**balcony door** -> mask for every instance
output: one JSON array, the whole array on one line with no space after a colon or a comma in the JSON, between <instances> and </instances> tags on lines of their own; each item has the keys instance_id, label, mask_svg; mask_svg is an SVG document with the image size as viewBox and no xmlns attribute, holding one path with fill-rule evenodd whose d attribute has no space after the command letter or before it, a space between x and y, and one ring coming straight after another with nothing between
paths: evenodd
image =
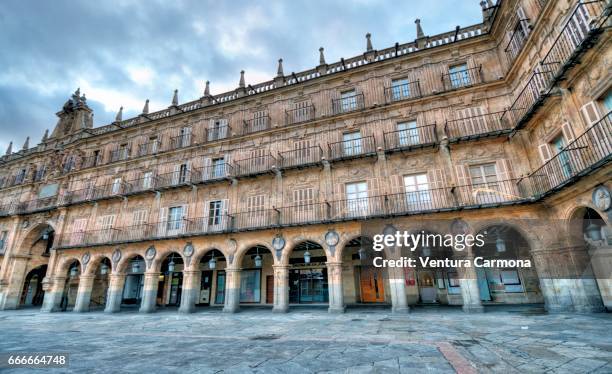
<instances>
[{"instance_id":1,"label":"balcony door","mask_svg":"<svg viewBox=\"0 0 612 374\"><path fill-rule=\"evenodd\" d=\"M166 228L166 232L168 236L176 235L181 233L183 228L184 206L176 206L168 208L168 214Z\"/></svg>"},{"instance_id":2,"label":"balcony door","mask_svg":"<svg viewBox=\"0 0 612 374\"><path fill-rule=\"evenodd\" d=\"M411 121L407 122L397 123L398 136L398 140L399 146L405 146L416 145L420 143L420 139L416 121Z\"/></svg>"},{"instance_id":3,"label":"balcony door","mask_svg":"<svg viewBox=\"0 0 612 374\"><path fill-rule=\"evenodd\" d=\"M226 211L227 200L215 200L208 203L208 208L206 223L205 232L209 232L222 231L226 228L226 224L227 220L223 218Z\"/></svg>"},{"instance_id":4,"label":"balcony door","mask_svg":"<svg viewBox=\"0 0 612 374\"><path fill-rule=\"evenodd\" d=\"M472 186L472 196L475 200L474 203L483 204L500 202L504 200L500 187L497 174L496 163L488 163L468 167Z\"/></svg>"},{"instance_id":5,"label":"balcony door","mask_svg":"<svg viewBox=\"0 0 612 374\"><path fill-rule=\"evenodd\" d=\"M562 173L563 179L569 178L572 174L572 169L570 156L566 148L568 143L563 135L558 135L551 143L552 148L555 155L558 155L558 165Z\"/></svg>"},{"instance_id":6,"label":"balcony door","mask_svg":"<svg viewBox=\"0 0 612 374\"><path fill-rule=\"evenodd\" d=\"M357 102L356 91L354 90L349 90L351 91L346 91L341 93L341 112L349 112L357 109Z\"/></svg>"},{"instance_id":7,"label":"balcony door","mask_svg":"<svg viewBox=\"0 0 612 374\"><path fill-rule=\"evenodd\" d=\"M400 79L396 79L392 80L391 86L391 90L392 100L396 101L411 97L410 96L410 88L408 80L405 78Z\"/></svg>"},{"instance_id":8,"label":"balcony door","mask_svg":"<svg viewBox=\"0 0 612 374\"><path fill-rule=\"evenodd\" d=\"M350 183L345 185L346 191L346 203L347 215L350 217L367 216L369 208L368 199L368 191L367 182L358 182L356 183Z\"/></svg>"},{"instance_id":9,"label":"balcony door","mask_svg":"<svg viewBox=\"0 0 612 374\"><path fill-rule=\"evenodd\" d=\"M422 210L431 208L431 197L429 183L426 173L421 174L417 174L404 176L404 185L406 197L407 210L414 211Z\"/></svg>"},{"instance_id":10,"label":"balcony door","mask_svg":"<svg viewBox=\"0 0 612 374\"><path fill-rule=\"evenodd\" d=\"M449 67L449 77L452 88L457 88L469 85L470 81L467 64L462 64L456 65Z\"/></svg>"},{"instance_id":11,"label":"balcony door","mask_svg":"<svg viewBox=\"0 0 612 374\"><path fill-rule=\"evenodd\" d=\"M346 156L351 156L361 154L363 149L362 144L362 137L360 131L343 134L343 154Z\"/></svg>"}]
</instances>

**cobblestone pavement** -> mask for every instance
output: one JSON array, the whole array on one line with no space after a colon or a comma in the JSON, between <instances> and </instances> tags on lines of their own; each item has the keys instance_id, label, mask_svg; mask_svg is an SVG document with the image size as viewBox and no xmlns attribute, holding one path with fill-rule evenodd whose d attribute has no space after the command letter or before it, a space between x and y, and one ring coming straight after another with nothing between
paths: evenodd
<instances>
[{"instance_id":1,"label":"cobblestone pavement","mask_svg":"<svg viewBox=\"0 0 612 374\"><path fill-rule=\"evenodd\" d=\"M248 309L236 314L225 314L216 309L202 310L190 315L182 315L173 310L166 310L151 314L128 312L110 315L101 312L44 314L34 310L0 311L0 352L70 352L70 367L66 369L40 369L40 372L146 372L241 373L245 372L300 373L320 372L343 373L499 372L612 373L612 315L543 314L534 307L506 307L487 310L485 314L464 314L460 309L442 308L417 308L409 315L397 315L383 309L350 309L342 315L329 314L323 309L299 309L286 314L273 314L270 310ZM25 369L14 369L5 372L24 373Z\"/></svg>"}]
</instances>

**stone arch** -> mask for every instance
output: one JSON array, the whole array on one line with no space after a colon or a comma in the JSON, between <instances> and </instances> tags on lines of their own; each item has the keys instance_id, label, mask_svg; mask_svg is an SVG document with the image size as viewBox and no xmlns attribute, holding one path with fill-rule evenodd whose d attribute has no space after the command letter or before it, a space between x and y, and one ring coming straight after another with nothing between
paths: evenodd
<instances>
[{"instance_id":1,"label":"stone arch","mask_svg":"<svg viewBox=\"0 0 612 374\"><path fill-rule=\"evenodd\" d=\"M81 261L75 256L68 256L64 258L63 258L59 264L57 268L56 276L61 277L67 276L67 274L69 270L75 262L76 262L79 269L79 274L82 274L83 270L83 267Z\"/></svg>"},{"instance_id":2,"label":"stone arch","mask_svg":"<svg viewBox=\"0 0 612 374\"><path fill-rule=\"evenodd\" d=\"M106 254L95 254L97 255L93 255L89 263L88 264L86 269L84 275L94 275L97 269L100 265L104 259L107 259L110 264L109 267L110 265L109 273L111 273L115 271L112 260L111 261L111 256Z\"/></svg>"},{"instance_id":3,"label":"stone arch","mask_svg":"<svg viewBox=\"0 0 612 374\"><path fill-rule=\"evenodd\" d=\"M123 256L122 257L119 261L116 266L113 270L113 273L122 274L126 274L128 269L129 264L135 259L137 258L141 258L144 264L145 260L144 259L144 254L142 254L138 252L134 252Z\"/></svg>"},{"instance_id":4,"label":"stone arch","mask_svg":"<svg viewBox=\"0 0 612 374\"><path fill-rule=\"evenodd\" d=\"M341 261L344 251L348 244L352 242L354 240L367 235L365 235L361 233L352 233L343 238L341 236L341 238L337 245L336 246L336 251L335 256L336 260Z\"/></svg>"},{"instance_id":5,"label":"stone arch","mask_svg":"<svg viewBox=\"0 0 612 374\"><path fill-rule=\"evenodd\" d=\"M278 261L274 250L270 244L264 243L260 240L251 240L246 242L241 243L234 254L234 258L229 267L232 268L240 268L242 262L247 251L252 248L258 246L267 248L271 252L274 263L272 264L277 265Z\"/></svg>"},{"instance_id":6,"label":"stone arch","mask_svg":"<svg viewBox=\"0 0 612 374\"><path fill-rule=\"evenodd\" d=\"M17 250L17 254L32 254L30 253L24 253L23 249L27 247L28 251L33 247L31 246L26 246L28 239L34 240L37 236L42 235L43 231L48 227L50 227L54 233L57 233L56 227L50 222L46 221L44 222L40 222L36 224L31 227L24 233L21 236L18 240L17 245L13 247Z\"/></svg>"},{"instance_id":7,"label":"stone arch","mask_svg":"<svg viewBox=\"0 0 612 374\"><path fill-rule=\"evenodd\" d=\"M174 249L168 249L163 251L161 254L159 251L151 263L150 270L154 272L161 272L161 267L163 263L170 255L174 254L178 256L183 263L183 265L187 263L185 258L181 250L172 248Z\"/></svg>"},{"instance_id":8,"label":"stone arch","mask_svg":"<svg viewBox=\"0 0 612 374\"><path fill-rule=\"evenodd\" d=\"M329 252L325 243L321 240L313 236L298 236L300 237L295 237L290 240L282 251L281 258L279 262L283 265L288 265L290 257L296 247L305 242L310 242L319 246L322 248L328 261L334 258Z\"/></svg>"},{"instance_id":9,"label":"stone arch","mask_svg":"<svg viewBox=\"0 0 612 374\"><path fill-rule=\"evenodd\" d=\"M590 220L598 226L602 227L611 225L607 220L607 215L599 211L591 204L586 204L584 205L576 205L567 210L566 213L568 214L565 220L565 229L568 234L568 238L571 244L579 245L584 244L585 240L584 237L585 227L588 223L586 221Z\"/></svg>"},{"instance_id":10,"label":"stone arch","mask_svg":"<svg viewBox=\"0 0 612 374\"><path fill-rule=\"evenodd\" d=\"M210 252L214 250L218 251L222 254L226 261L228 261L228 255L225 250L221 249L222 248L220 246L212 245L209 246L208 246L203 249L196 250L191 260L190 266L191 268L195 267L199 264L203 257L207 255Z\"/></svg>"},{"instance_id":11,"label":"stone arch","mask_svg":"<svg viewBox=\"0 0 612 374\"><path fill-rule=\"evenodd\" d=\"M520 234L526 242L531 250L533 250L541 247L541 240L535 232L533 232L528 228L517 222L509 220L499 219L490 219L492 220L479 221L474 223L470 223L472 229L472 233L476 235L481 232L490 227L499 226L505 226L511 228Z\"/></svg>"}]
</instances>

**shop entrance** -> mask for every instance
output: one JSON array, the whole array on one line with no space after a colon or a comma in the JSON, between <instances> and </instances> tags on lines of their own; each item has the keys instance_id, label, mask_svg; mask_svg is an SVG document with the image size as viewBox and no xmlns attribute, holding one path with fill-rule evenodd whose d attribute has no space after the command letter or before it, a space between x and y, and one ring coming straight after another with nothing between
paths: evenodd
<instances>
[{"instance_id":1,"label":"shop entrance","mask_svg":"<svg viewBox=\"0 0 612 374\"><path fill-rule=\"evenodd\" d=\"M328 303L329 299L328 290L328 277L326 263L327 259L323 248L317 243L307 241L299 244L295 247L289 260L291 267L289 274L289 302L294 304L311 303Z\"/></svg>"},{"instance_id":2,"label":"shop entrance","mask_svg":"<svg viewBox=\"0 0 612 374\"><path fill-rule=\"evenodd\" d=\"M360 281L361 301L364 303L369 303L384 302L384 286L383 269L371 266L360 266Z\"/></svg>"}]
</instances>

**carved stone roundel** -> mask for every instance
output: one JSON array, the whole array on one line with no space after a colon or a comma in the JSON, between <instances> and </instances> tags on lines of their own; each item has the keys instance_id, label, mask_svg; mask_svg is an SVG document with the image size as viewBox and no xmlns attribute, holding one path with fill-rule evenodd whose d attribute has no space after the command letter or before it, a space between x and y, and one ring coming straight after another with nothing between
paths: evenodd
<instances>
[{"instance_id":1,"label":"carved stone roundel","mask_svg":"<svg viewBox=\"0 0 612 374\"><path fill-rule=\"evenodd\" d=\"M89 252L88 252L84 254L83 253L82 260L83 265L87 265L91 258L91 256Z\"/></svg>"},{"instance_id":2,"label":"carved stone roundel","mask_svg":"<svg viewBox=\"0 0 612 374\"><path fill-rule=\"evenodd\" d=\"M152 246L148 248L145 253L145 258L148 260L152 260L156 255L156 251L155 247Z\"/></svg>"},{"instance_id":3,"label":"carved stone roundel","mask_svg":"<svg viewBox=\"0 0 612 374\"><path fill-rule=\"evenodd\" d=\"M330 246L334 246L338 244L339 240L339 236L337 232L333 231L328 231L325 235L325 242Z\"/></svg>"},{"instance_id":4,"label":"carved stone roundel","mask_svg":"<svg viewBox=\"0 0 612 374\"><path fill-rule=\"evenodd\" d=\"M122 254L120 249L115 249L112 254L112 258L113 262L117 262L121 259L122 255Z\"/></svg>"},{"instance_id":5,"label":"carved stone roundel","mask_svg":"<svg viewBox=\"0 0 612 374\"><path fill-rule=\"evenodd\" d=\"M184 248L183 253L186 257L190 257L192 256L194 252L194 248L192 244L191 243L187 243Z\"/></svg>"}]
</instances>

